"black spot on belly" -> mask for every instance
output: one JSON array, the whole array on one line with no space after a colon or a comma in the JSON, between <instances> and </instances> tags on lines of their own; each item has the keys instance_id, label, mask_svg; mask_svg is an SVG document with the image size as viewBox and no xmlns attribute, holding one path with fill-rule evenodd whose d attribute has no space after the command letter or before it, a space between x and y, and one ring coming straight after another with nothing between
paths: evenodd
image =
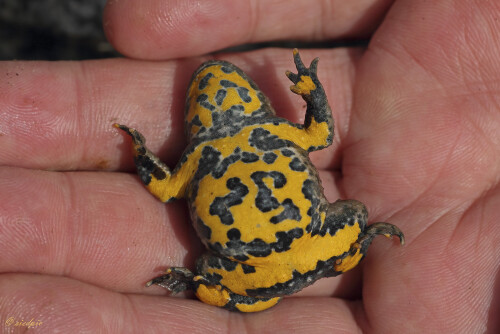
<instances>
[{"instance_id":1,"label":"black spot on belly","mask_svg":"<svg viewBox=\"0 0 500 334\"><path fill-rule=\"evenodd\" d=\"M241 264L242 269L245 274L255 273L256 271L255 267L253 266L252 266L245 264Z\"/></svg>"},{"instance_id":2,"label":"black spot on belly","mask_svg":"<svg viewBox=\"0 0 500 334\"><path fill-rule=\"evenodd\" d=\"M207 145L202 150L201 157L198 163L198 168L195 174L191 195L196 196L198 190L197 187L198 182L206 175L211 174L216 179L220 179L226 172L230 165L235 163L240 160L244 162L254 162L259 160L259 156L253 153L247 152L242 152L240 148L236 147L230 155L222 159L221 158L222 154L218 150L211 146Z\"/></svg>"},{"instance_id":3,"label":"black spot on belly","mask_svg":"<svg viewBox=\"0 0 500 334\"><path fill-rule=\"evenodd\" d=\"M238 86L237 91L240 97L244 102L249 103L252 101L251 97L247 94L249 94L249 90L247 88L243 87L239 87Z\"/></svg>"},{"instance_id":4,"label":"black spot on belly","mask_svg":"<svg viewBox=\"0 0 500 334\"><path fill-rule=\"evenodd\" d=\"M302 172L306 170L306 167L299 158L295 157L294 157L290 163L289 166L293 171L297 171Z\"/></svg>"},{"instance_id":5,"label":"black spot on belly","mask_svg":"<svg viewBox=\"0 0 500 334\"><path fill-rule=\"evenodd\" d=\"M273 180L274 188L282 188L286 183L286 177L282 173L275 171L267 172L259 171L251 174L252 179L258 188L258 192L255 201L257 208L263 212L267 212L272 210L278 208L280 204L276 198L272 196L272 190L267 187L263 180L264 178L271 177Z\"/></svg>"},{"instance_id":6,"label":"black spot on belly","mask_svg":"<svg viewBox=\"0 0 500 334\"><path fill-rule=\"evenodd\" d=\"M225 158L216 166L212 172L212 176L217 179L223 176L226 172L229 166L234 163L240 160L241 159L240 148L238 148L233 151L233 153Z\"/></svg>"},{"instance_id":7,"label":"black spot on belly","mask_svg":"<svg viewBox=\"0 0 500 334\"><path fill-rule=\"evenodd\" d=\"M235 135L240 132L245 123L246 116L244 114L244 107L240 105L233 105L221 112L220 107L218 107L219 110L212 112L211 116L212 118L212 123L208 132L204 137L204 139L214 140L214 139L226 137Z\"/></svg>"},{"instance_id":8,"label":"black spot on belly","mask_svg":"<svg viewBox=\"0 0 500 334\"><path fill-rule=\"evenodd\" d=\"M299 208L298 208L289 197L280 203L273 195L273 190L267 187L264 181L264 179L269 177L273 179L273 187L276 189L283 188L287 181L285 175L276 171L267 172L259 171L251 174L252 179L258 188L258 192L255 201L256 207L263 212L267 212L282 207L283 209L278 215L271 217L270 222L276 224L288 219L299 221L302 219Z\"/></svg>"},{"instance_id":9,"label":"black spot on belly","mask_svg":"<svg viewBox=\"0 0 500 334\"><path fill-rule=\"evenodd\" d=\"M211 78L215 76L211 73L209 73L203 77L200 81L198 87L199 90L202 90L206 88L209 82L210 78Z\"/></svg>"},{"instance_id":10,"label":"black spot on belly","mask_svg":"<svg viewBox=\"0 0 500 334\"><path fill-rule=\"evenodd\" d=\"M303 236L303 230L300 228L295 228L291 230L286 232L282 231L275 234L278 241L274 242L271 246L274 251L278 252L282 252L290 250L290 247L295 238L296 239L297 239Z\"/></svg>"},{"instance_id":11,"label":"black spot on belly","mask_svg":"<svg viewBox=\"0 0 500 334\"><path fill-rule=\"evenodd\" d=\"M237 84L231 81L225 79L221 79L223 80L219 80L221 81L219 82L222 87L227 88L234 88L238 87Z\"/></svg>"},{"instance_id":12,"label":"black spot on belly","mask_svg":"<svg viewBox=\"0 0 500 334\"><path fill-rule=\"evenodd\" d=\"M231 111L238 112L242 112L246 109L245 108L243 105L239 104L235 105L232 105L230 108Z\"/></svg>"},{"instance_id":13,"label":"black spot on belly","mask_svg":"<svg viewBox=\"0 0 500 334\"><path fill-rule=\"evenodd\" d=\"M222 105L223 101L227 94L227 91L224 89L219 89L216 94L216 95L214 99L216 103L218 106Z\"/></svg>"},{"instance_id":14,"label":"black spot on belly","mask_svg":"<svg viewBox=\"0 0 500 334\"><path fill-rule=\"evenodd\" d=\"M251 133L249 137L249 144L252 146L264 151L270 151L283 148L287 146L288 142L286 140L280 139L277 135L272 135L269 131L262 128L255 128Z\"/></svg>"},{"instance_id":15,"label":"black spot on belly","mask_svg":"<svg viewBox=\"0 0 500 334\"><path fill-rule=\"evenodd\" d=\"M249 242L243 242L241 239L240 231L234 228L228 231L227 234L229 240L223 249L219 243L215 243L212 248L217 253L227 257L231 257L238 261L244 261L248 260L248 255L258 257L264 257L269 255L272 251L279 252L284 252L291 249L291 245L295 239L298 239L302 237L304 232L301 228L295 228L288 231L280 231L275 234L276 240L275 242L267 243L260 238L256 238Z\"/></svg>"},{"instance_id":16,"label":"black spot on belly","mask_svg":"<svg viewBox=\"0 0 500 334\"><path fill-rule=\"evenodd\" d=\"M198 164L198 168L194 176L195 180L201 180L205 176L211 173L216 167L219 163L221 155L219 151L214 148L210 146L205 146L202 150L201 157Z\"/></svg>"},{"instance_id":17,"label":"black spot on belly","mask_svg":"<svg viewBox=\"0 0 500 334\"><path fill-rule=\"evenodd\" d=\"M251 163L255 162L259 160L259 156L257 154L249 152L243 152L242 155L242 162L247 163Z\"/></svg>"},{"instance_id":18,"label":"black spot on belly","mask_svg":"<svg viewBox=\"0 0 500 334\"><path fill-rule=\"evenodd\" d=\"M215 106L208 102L208 95L206 94L200 94L197 98L197 100L196 101L203 107L211 111L213 111L216 109Z\"/></svg>"},{"instance_id":19,"label":"black spot on belly","mask_svg":"<svg viewBox=\"0 0 500 334\"><path fill-rule=\"evenodd\" d=\"M241 254L237 254L239 255L234 255L233 257L235 260L243 262L248 260L249 258L248 256Z\"/></svg>"},{"instance_id":20,"label":"black spot on belly","mask_svg":"<svg viewBox=\"0 0 500 334\"><path fill-rule=\"evenodd\" d=\"M234 227L227 232L227 236L229 240L225 245L225 249L221 248L220 253L221 254L228 257L231 257L238 261L244 261L248 260L248 256L246 254L246 248L245 248L247 244L241 240L241 234L239 230ZM225 250L230 250L226 253Z\"/></svg>"},{"instance_id":21,"label":"black spot on belly","mask_svg":"<svg viewBox=\"0 0 500 334\"><path fill-rule=\"evenodd\" d=\"M281 149L281 152L284 156L289 157L294 155L294 152L291 150L287 149L283 149L282 151Z\"/></svg>"},{"instance_id":22,"label":"black spot on belly","mask_svg":"<svg viewBox=\"0 0 500 334\"><path fill-rule=\"evenodd\" d=\"M238 263L225 258L220 258L220 262L221 262L223 268L228 271L232 271L235 270Z\"/></svg>"},{"instance_id":23,"label":"black spot on belly","mask_svg":"<svg viewBox=\"0 0 500 334\"><path fill-rule=\"evenodd\" d=\"M272 164L276 160L278 156L275 153L271 152L266 152L263 157L263 161L268 164Z\"/></svg>"},{"instance_id":24,"label":"black spot on belly","mask_svg":"<svg viewBox=\"0 0 500 334\"><path fill-rule=\"evenodd\" d=\"M197 126L201 126L202 124L201 119L200 121L199 115L195 115L191 121L191 124Z\"/></svg>"},{"instance_id":25,"label":"black spot on belly","mask_svg":"<svg viewBox=\"0 0 500 334\"><path fill-rule=\"evenodd\" d=\"M259 257L264 257L270 255L272 251L271 247L272 246L261 239L257 238L252 241L246 244L245 249L247 253L248 254L252 256Z\"/></svg>"},{"instance_id":26,"label":"black spot on belly","mask_svg":"<svg viewBox=\"0 0 500 334\"><path fill-rule=\"evenodd\" d=\"M227 236L229 240L239 240L241 238L241 234L239 230L236 228L232 228L227 232Z\"/></svg>"},{"instance_id":27,"label":"black spot on belly","mask_svg":"<svg viewBox=\"0 0 500 334\"><path fill-rule=\"evenodd\" d=\"M209 211L210 214L219 216L221 223L226 225L230 225L235 221L229 209L232 206L238 205L243 202L243 198L247 195L249 191L247 186L243 184L239 178L235 177L227 180L226 187L232 192L222 197L216 197L210 206Z\"/></svg>"},{"instance_id":28,"label":"black spot on belly","mask_svg":"<svg viewBox=\"0 0 500 334\"><path fill-rule=\"evenodd\" d=\"M271 223L276 224L288 219L299 221L302 219L299 208L296 206L290 198L286 198L281 204L282 208L283 206L283 210L279 215L275 216L274 216L270 219Z\"/></svg>"}]
</instances>

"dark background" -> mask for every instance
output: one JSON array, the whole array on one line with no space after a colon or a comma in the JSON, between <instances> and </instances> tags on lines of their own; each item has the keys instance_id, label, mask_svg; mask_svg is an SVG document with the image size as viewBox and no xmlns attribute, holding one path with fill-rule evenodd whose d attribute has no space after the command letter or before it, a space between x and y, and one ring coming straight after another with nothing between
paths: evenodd
<instances>
[{"instance_id":1,"label":"dark background","mask_svg":"<svg viewBox=\"0 0 500 334\"><path fill-rule=\"evenodd\" d=\"M114 57L119 55L106 40L102 27L102 13L106 0L0 0L0 60L75 60Z\"/></svg>"}]
</instances>

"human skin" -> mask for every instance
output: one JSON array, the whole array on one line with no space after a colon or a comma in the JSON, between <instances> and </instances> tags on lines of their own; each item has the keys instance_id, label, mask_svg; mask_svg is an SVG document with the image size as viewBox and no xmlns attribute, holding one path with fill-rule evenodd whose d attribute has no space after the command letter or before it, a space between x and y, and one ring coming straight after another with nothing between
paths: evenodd
<instances>
[{"instance_id":1,"label":"human skin","mask_svg":"<svg viewBox=\"0 0 500 334\"><path fill-rule=\"evenodd\" d=\"M1 62L0 86L0 329L7 331L15 327L6 320L40 320L39 330L137 332L270 332L471 333L500 331L500 183L500 2L463 0L423 1L268 1L226 0L222 1L124 0L108 3L103 24L111 43L129 59L71 62ZM238 314L204 304L192 298L171 298L159 287L146 288L144 284L168 266L192 266L203 249L190 224L183 201L163 205L149 194L135 175L127 138L111 126L115 121L138 128L148 138L148 146L173 168L186 144L182 131L185 90L192 72L203 61L214 57L235 63L252 77L271 100L278 115L300 123L306 109L301 99L290 92L285 70L294 70L290 50L271 48L239 53L202 55L232 45L276 39L328 40L371 36L368 48L300 49L304 62L320 57L318 75L327 93L336 123L334 144L325 150L309 155L320 171L327 199L356 198L367 205L371 222L386 221L399 226L406 235L405 247L380 237L375 240L362 264L350 273L320 281L269 310L254 314Z\"/></svg>"}]
</instances>

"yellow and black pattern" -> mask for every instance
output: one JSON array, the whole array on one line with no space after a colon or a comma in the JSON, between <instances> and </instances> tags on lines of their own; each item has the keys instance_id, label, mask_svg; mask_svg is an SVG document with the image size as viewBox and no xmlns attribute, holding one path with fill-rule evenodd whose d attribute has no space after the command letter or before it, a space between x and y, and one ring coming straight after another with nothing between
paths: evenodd
<instances>
[{"instance_id":1,"label":"yellow and black pattern","mask_svg":"<svg viewBox=\"0 0 500 334\"><path fill-rule=\"evenodd\" d=\"M305 124L295 124L276 116L268 100L251 79L237 67L227 62L213 61L203 64L194 74L187 93L185 117L187 135L190 139L190 144L173 172L146 148L144 137L134 129L121 125L114 125L132 136L137 169L142 181L156 197L165 202L183 197L187 199L193 224L200 238L210 251L198 259L195 273L183 267L171 267L165 274L150 281L147 285L156 284L175 292L192 289L202 302L244 312L255 312L274 306L283 296L293 294L323 277L338 275L354 267L362 260L375 235L397 236L404 242L402 231L389 223L379 223L367 226L368 214L363 204L352 199L330 203L325 199L318 174L308 158L308 152L326 147L331 144L333 137L333 120L326 96L316 74L318 59L313 60L309 69L303 65L298 52L294 49L294 60L298 73L286 73L292 84L291 91L303 97L307 104Z\"/></svg>"},{"instance_id":2,"label":"yellow and black pattern","mask_svg":"<svg viewBox=\"0 0 500 334\"><path fill-rule=\"evenodd\" d=\"M186 100L185 125L188 137L209 140L233 135L249 124L254 123L257 119L261 120L266 117L274 116L274 112L267 98L243 72L230 63L223 61L210 61L203 64L194 74L189 87ZM228 127L229 122L232 126Z\"/></svg>"}]
</instances>

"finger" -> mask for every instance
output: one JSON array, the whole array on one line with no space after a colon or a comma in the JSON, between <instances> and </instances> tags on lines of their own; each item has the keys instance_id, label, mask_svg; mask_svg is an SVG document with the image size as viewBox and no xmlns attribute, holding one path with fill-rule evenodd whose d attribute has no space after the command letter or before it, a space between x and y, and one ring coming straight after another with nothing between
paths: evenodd
<instances>
[{"instance_id":1,"label":"finger","mask_svg":"<svg viewBox=\"0 0 500 334\"><path fill-rule=\"evenodd\" d=\"M0 64L1 68L8 75L1 77L0 102L0 165L56 170L101 169L115 170L121 167L132 171L132 162L129 152L130 142L111 125L116 122L137 128L145 135L149 148L173 167L185 146L183 123L185 92L194 69L201 64L207 58L160 63L120 60L91 61L82 63L6 62ZM279 115L296 122L303 122L306 107L301 98L289 92L289 82L284 73L293 67L291 50L269 49L250 53L224 55L224 59L231 61L246 71L270 98ZM321 58L318 75L324 86L333 109L338 129L336 140L342 137L347 129L355 64L360 55L360 50L337 49L333 50L305 50L301 56L308 62L317 55ZM327 153L311 155L324 167L331 163L334 150L332 146Z\"/></svg>"},{"instance_id":2,"label":"finger","mask_svg":"<svg viewBox=\"0 0 500 334\"><path fill-rule=\"evenodd\" d=\"M118 51L130 57L145 59L168 59L198 55L224 48L229 46L266 41L290 39L309 41L321 41L339 38L360 38L368 36L380 22L393 1L387 0L325 1L317 0L269 1L265 0L255 1L237 0L207 1L150 0L149 1L109 1L104 11L104 27L108 38Z\"/></svg>"},{"instance_id":3,"label":"finger","mask_svg":"<svg viewBox=\"0 0 500 334\"><path fill-rule=\"evenodd\" d=\"M197 301L159 296L124 295L69 279L38 275L16 274L0 274L0 313L3 326L15 328L15 321L23 319L25 323L32 320L33 327L44 332L81 332L141 332L196 333L207 332L211 333L242 332L250 333L281 332L293 332L310 333L327 332L333 328L342 328L349 333L360 332L353 315L352 304L331 298L287 298L271 309L260 313L248 314L235 313L201 303ZM290 313L301 315L296 317L290 317Z\"/></svg>"},{"instance_id":4,"label":"finger","mask_svg":"<svg viewBox=\"0 0 500 334\"><path fill-rule=\"evenodd\" d=\"M421 208L425 223L430 225L436 217L441 216L443 208L463 206L497 182L500 171L500 115L498 106L500 67L496 57L500 50L497 40L490 32L498 30L499 2L491 2L486 6L477 6L467 1L429 3L404 1L395 4L359 64L350 133L345 143L346 147L343 163L344 178L343 183L350 197L363 200L371 194L371 205L375 212L384 207L387 216L408 206ZM468 43L455 43L466 39ZM418 224L423 229L429 225ZM430 205L435 211L428 210Z\"/></svg>"},{"instance_id":5,"label":"finger","mask_svg":"<svg viewBox=\"0 0 500 334\"><path fill-rule=\"evenodd\" d=\"M32 168L70 170L77 169L115 169L119 161L116 146L120 138L116 130L112 126L113 121L119 120L134 123L137 119L149 123L155 114L157 124L165 124L161 132L164 137L169 123L181 124L182 113L169 113L172 108L182 110L182 106L173 105L172 102L180 102L181 98L172 101L171 96L183 95L173 83L175 77L172 64L145 63L122 60L107 60L103 61L50 63L46 62L5 62L0 64L2 71L8 74L1 79L0 103L0 143L4 149L0 153L0 164ZM183 138L181 129L177 127L169 127L173 136ZM185 79L176 79L181 86L189 79L189 74Z\"/></svg>"},{"instance_id":6,"label":"finger","mask_svg":"<svg viewBox=\"0 0 500 334\"><path fill-rule=\"evenodd\" d=\"M193 267L194 259L199 255L201 246L190 225L182 201L166 205L153 199L136 178L127 174L105 173L61 173L2 167L0 171L0 200L2 204L0 210L0 272L30 272L69 277L118 291L154 293L166 293L158 289L146 289L143 285L168 266L179 265Z\"/></svg>"}]
</instances>

